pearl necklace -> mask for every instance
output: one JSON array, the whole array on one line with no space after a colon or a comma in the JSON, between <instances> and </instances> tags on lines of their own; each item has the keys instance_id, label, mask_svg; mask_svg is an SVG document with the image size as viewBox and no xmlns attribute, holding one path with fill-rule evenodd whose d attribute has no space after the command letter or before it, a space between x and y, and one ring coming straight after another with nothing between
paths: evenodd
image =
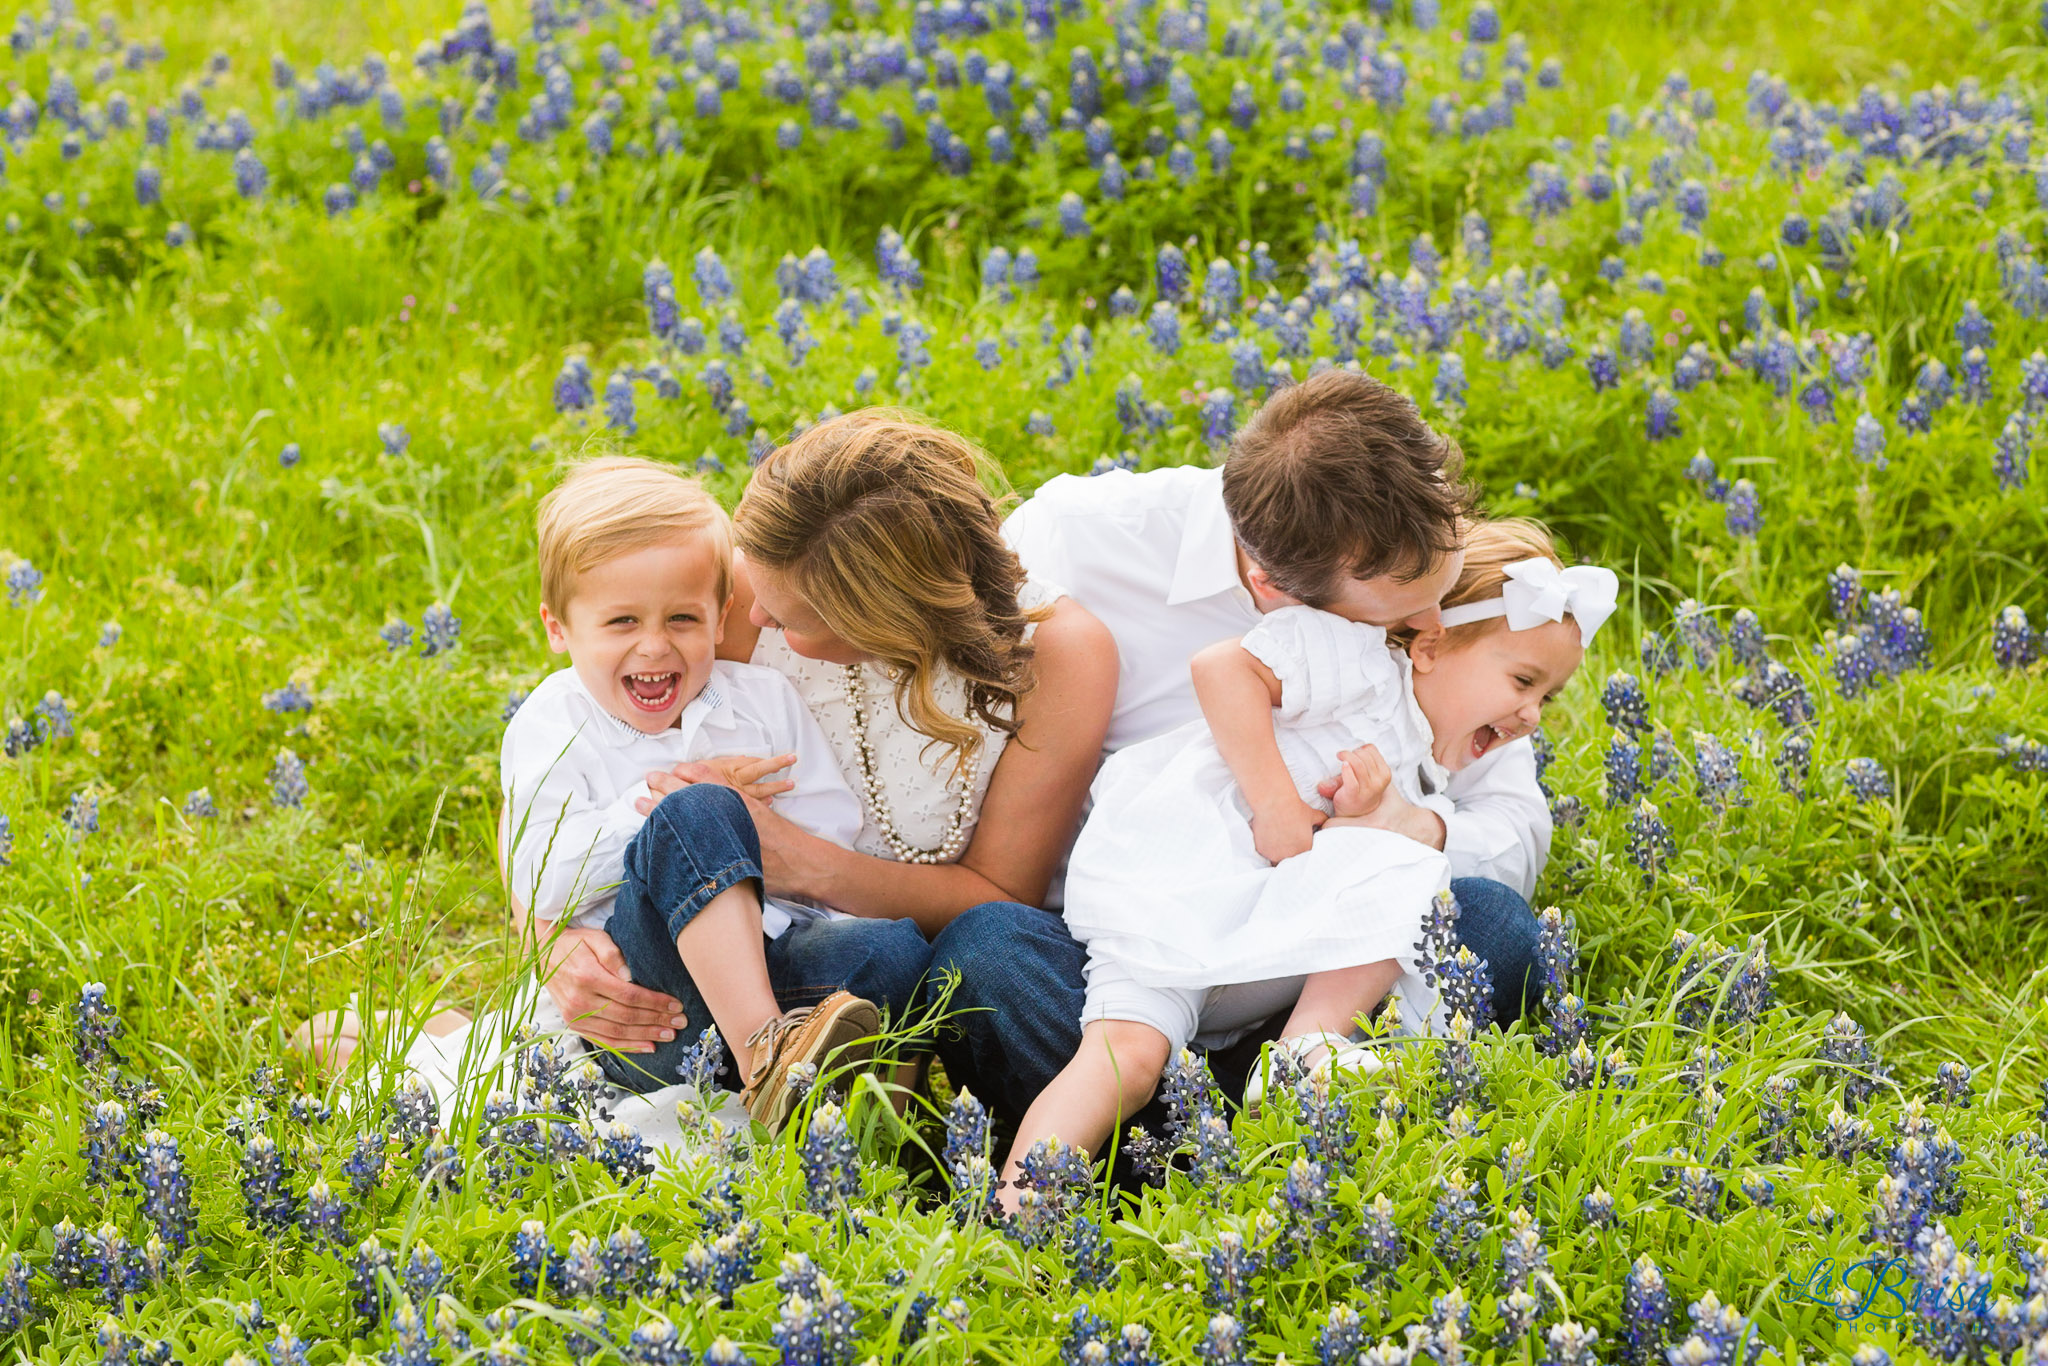
<instances>
[{"instance_id":1,"label":"pearl necklace","mask_svg":"<svg viewBox=\"0 0 2048 1366\"><path fill-rule=\"evenodd\" d=\"M867 731L863 665L847 665L843 667L845 697L850 708L859 774L866 805L884 838L902 863L931 864L954 862L966 842L965 823L978 776L982 750L979 746L965 773L965 781L956 807L948 821L942 844L932 850L919 849L899 837L884 797Z\"/></svg>"}]
</instances>

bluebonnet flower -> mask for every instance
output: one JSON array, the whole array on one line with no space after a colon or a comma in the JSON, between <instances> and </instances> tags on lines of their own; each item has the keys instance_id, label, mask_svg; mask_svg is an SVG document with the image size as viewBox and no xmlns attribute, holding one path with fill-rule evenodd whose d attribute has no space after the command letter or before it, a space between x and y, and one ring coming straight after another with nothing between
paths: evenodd
<instances>
[{"instance_id":1,"label":"bluebonnet flower","mask_svg":"<svg viewBox=\"0 0 2048 1366\"><path fill-rule=\"evenodd\" d=\"M1676 856L1676 844L1655 806L1646 798L1638 801L1627 826L1629 858L1643 871L1646 886L1654 883L1657 871L1662 863Z\"/></svg>"},{"instance_id":2,"label":"bluebonnet flower","mask_svg":"<svg viewBox=\"0 0 2048 1366\"><path fill-rule=\"evenodd\" d=\"M37 725L46 739L71 738L74 734L72 713L68 702L52 689L36 705L34 710L38 718Z\"/></svg>"},{"instance_id":3,"label":"bluebonnet flower","mask_svg":"<svg viewBox=\"0 0 2048 1366\"><path fill-rule=\"evenodd\" d=\"M1698 452L1689 460L1686 471L1687 478L1696 484L1702 495L1710 501L1725 501L1729 488L1728 482L1718 475L1714 460L1703 452Z\"/></svg>"},{"instance_id":4,"label":"bluebonnet flower","mask_svg":"<svg viewBox=\"0 0 2048 1366\"><path fill-rule=\"evenodd\" d=\"M163 1130L155 1128L145 1133L136 1163L136 1180L143 1192L141 1212L157 1236L172 1253L182 1253L197 1235L197 1218L191 1182L176 1140Z\"/></svg>"},{"instance_id":5,"label":"bluebonnet flower","mask_svg":"<svg viewBox=\"0 0 2048 1366\"><path fill-rule=\"evenodd\" d=\"M2009 670L2023 668L2041 657L2044 643L2043 636L2032 629L2025 611L2017 606L2008 606L2000 613L1993 626L1992 639L1993 657L1999 668Z\"/></svg>"},{"instance_id":6,"label":"bluebonnet flower","mask_svg":"<svg viewBox=\"0 0 2048 1366\"><path fill-rule=\"evenodd\" d=\"M235 153L233 161L233 173L237 191L243 199L255 199L263 194L268 185L269 175L267 168L251 148L243 147Z\"/></svg>"},{"instance_id":7,"label":"bluebonnet flower","mask_svg":"<svg viewBox=\"0 0 2048 1366\"><path fill-rule=\"evenodd\" d=\"M859 1197L861 1184L859 1154L852 1135L838 1106L827 1100L813 1111L806 1132L802 1153L809 1207L815 1212L828 1213L847 1205Z\"/></svg>"},{"instance_id":8,"label":"bluebonnet flower","mask_svg":"<svg viewBox=\"0 0 2048 1366\"><path fill-rule=\"evenodd\" d=\"M387 456L396 457L402 454L410 444L411 438L409 432L401 425L390 421L378 424L377 434Z\"/></svg>"},{"instance_id":9,"label":"bluebonnet flower","mask_svg":"<svg viewBox=\"0 0 2048 1366\"><path fill-rule=\"evenodd\" d=\"M303 763L293 751L287 748L280 748L267 775L267 781L271 784L273 805L283 808L299 808L309 793Z\"/></svg>"},{"instance_id":10,"label":"bluebonnet flower","mask_svg":"<svg viewBox=\"0 0 2048 1366\"><path fill-rule=\"evenodd\" d=\"M15 844L10 822L4 813L0 813L0 868L11 866L11 855Z\"/></svg>"},{"instance_id":11,"label":"bluebonnet flower","mask_svg":"<svg viewBox=\"0 0 2048 1366\"><path fill-rule=\"evenodd\" d=\"M1676 435L1680 429L1677 417L1678 399L1670 389L1660 385L1653 390L1649 397L1646 410L1645 429L1648 439L1655 441L1664 440Z\"/></svg>"},{"instance_id":12,"label":"bluebonnet flower","mask_svg":"<svg viewBox=\"0 0 2048 1366\"><path fill-rule=\"evenodd\" d=\"M246 1219L253 1229L289 1229L296 1221L299 1201L289 1185L289 1175L283 1155L268 1134L258 1133L247 1140L241 1158L241 1185Z\"/></svg>"},{"instance_id":13,"label":"bluebonnet flower","mask_svg":"<svg viewBox=\"0 0 2048 1366\"><path fill-rule=\"evenodd\" d=\"M1991 394L1991 376L1990 365L1985 352L1980 348L1973 348L1964 354L1960 367L1962 394L1964 401L1973 405L1980 405L1987 401Z\"/></svg>"},{"instance_id":14,"label":"bluebonnet flower","mask_svg":"<svg viewBox=\"0 0 2048 1366\"><path fill-rule=\"evenodd\" d=\"M1440 360L1432 387L1432 398L1438 405L1446 407L1463 407L1467 382L1462 358L1457 352L1445 352Z\"/></svg>"},{"instance_id":15,"label":"bluebonnet flower","mask_svg":"<svg viewBox=\"0 0 2048 1366\"><path fill-rule=\"evenodd\" d=\"M1158 353L1168 356L1177 354L1181 345L1181 331L1179 317L1171 305L1160 301L1154 305L1148 318L1147 331L1150 342Z\"/></svg>"},{"instance_id":16,"label":"bluebonnet flower","mask_svg":"<svg viewBox=\"0 0 2048 1366\"><path fill-rule=\"evenodd\" d=\"M1728 491L1726 503L1726 528L1732 536L1750 538L1756 535L1762 519L1755 485L1748 479L1737 479Z\"/></svg>"},{"instance_id":17,"label":"bluebonnet flower","mask_svg":"<svg viewBox=\"0 0 2048 1366\"><path fill-rule=\"evenodd\" d=\"M1994 329L1974 298L1964 302L1954 333L1958 347L1967 351L1974 348L1988 352L1994 345Z\"/></svg>"},{"instance_id":18,"label":"bluebonnet flower","mask_svg":"<svg viewBox=\"0 0 2048 1366\"><path fill-rule=\"evenodd\" d=\"M1077 193L1069 191L1062 194L1058 202L1057 212L1062 233L1069 238L1081 238L1089 236L1090 228L1086 215L1086 205Z\"/></svg>"},{"instance_id":19,"label":"bluebonnet flower","mask_svg":"<svg viewBox=\"0 0 2048 1366\"><path fill-rule=\"evenodd\" d=\"M1746 802L1743 779L1734 752L1719 738L1709 733L1700 732L1694 734L1694 769L1701 801L1717 812L1725 811L1730 805L1740 805Z\"/></svg>"},{"instance_id":20,"label":"bluebonnet flower","mask_svg":"<svg viewBox=\"0 0 2048 1366\"><path fill-rule=\"evenodd\" d=\"M1615 387L1619 381L1618 366L1613 352L1605 343L1596 343L1588 353L1586 362L1588 374L1596 393Z\"/></svg>"},{"instance_id":21,"label":"bluebonnet flower","mask_svg":"<svg viewBox=\"0 0 2048 1366\"><path fill-rule=\"evenodd\" d=\"M1866 410L1859 414L1853 426L1852 448L1858 459L1881 470L1887 465L1884 453L1886 445L1886 433L1880 421Z\"/></svg>"},{"instance_id":22,"label":"bluebonnet flower","mask_svg":"<svg viewBox=\"0 0 2048 1366\"><path fill-rule=\"evenodd\" d=\"M20 1252L9 1253L4 1264L0 1264L0 1336L11 1337L41 1317L44 1311L34 1294L34 1272L32 1266Z\"/></svg>"},{"instance_id":23,"label":"bluebonnet flower","mask_svg":"<svg viewBox=\"0 0 2048 1366\"><path fill-rule=\"evenodd\" d=\"M1640 734L1647 732L1650 727L1647 712L1647 703L1639 679L1629 673L1618 671L1609 676L1602 690L1602 702L1608 724L1614 728Z\"/></svg>"},{"instance_id":24,"label":"bluebonnet flower","mask_svg":"<svg viewBox=\"0 0 2048 1366\"><path fill-rule=\"evenodd\" d=\"M1844 1085L1844 1103L1852 1111L1870 1099L1889 1078L1889 1070L1872 1048L1862 1027L1844 1012L1837 1012L1827 1023L1816 1055Z\"/></svg>"},{"instance_id":25,"label":"bluebonnet flower","mask_svg":"<svg viewBox=\"0 0 2048 1366\"><path fill-rule=\"evenodd\" d=\"M2032 423L2024 413L2015 413L2007 418L1994 444L1993 471L2001 490L2008 491L2022 486L2027 481L2032 432Z\"/></svg>"},{"instance_id":26,"label":"bluebonnet flower","mask_svg":"<svg viewBox=\"0 0 2048 1366\"><path fill-rule=\"evenodd\" d=\"M1804 780L1810 769L1813 745L1811 737L1801 732L1792 732L1782 738L1773 763L1782 789L1795 797L1804 797Z\"/></svg>"},{"instance_id":27,"label":"bluebonnet flower","mask_svg":"<svg viewBox=\"0 0 2048 1366\"><path fill-rule=\"evenodd\" d=\"M1229 389L1220 387L1209 392L1202 403L1203 436L1206 443L1213 449L1227 445L1235 435L1237 401L1234 393Z\"/></svg>"},{"instance_id":28,"label":"bluebonnet flower","mask_svg":"<svg viewBox=\"0 0 2048 1366\"><path fill-rule=\"evenodd\" d=\"M17 560L9 567L6 577L10 603L14 606L25 608L40 600L44 576L28 560Z\"/></svg>"},{"instance_id":29,"label":"bluebonnet flower","mask_svg":"<svg viewBox=\"0 0 2048 1366\"><path fill-rule=\"evenodd\" d=\"M1195 1357L1204 1366L1249 1366L1248 1347L1243 1329L1237 1319L1225 1312L1210 1316L1203 1339L1195 1347Z\"/></svg>"},{"instance_id":30,"label":"bluebonnet flower","mask_svg":"<svg viewBox=\"0 0 2048 1366\"><path fill-rule=\"evenodd\" d=\"M994 338L984 338L977 341L975 347L976 360L985 372L998 368L1002 362L1002 353L1000 343Z\"/></svg>"},{"instance_id":31,"label":"bluebonnet flower","mask_svg":"<svg viewBox=\"0 0 2048 1366\"><path fill-rule=\"evenodd\" d=\"M1919 393L1907 394L1896 414L1897 425L1904 431L1926 433L1931 429L1932 417L1925 400Z\"/></svg>"},{"instance_id":32,"label":"bluebonnet flower","mask_svg":"<svg viewBox=\"0 0 2048 1366\"><path fill-rule=\"evenodd\" d=\"M1486 1218L1473 1197L1472 1187L1463 1173L1455 1169L1438 1179L1436 1195L1427 1226L1434 1235L1434 1248L1439 1258L1452 1267L1469 1266L1476 1257L1481 1242L1489 1232Z\"/></svg>"},{"instance_id":33,"label":"bluebonnet flower","mask_svg":"<svg viewBox=\"0 0 2048 1366\"><path fill-rule=\"evenodd\" d=\"M1160 300L1176 304L1183 299L1191 279L1191 274L1185 255L1178 246L1168 243L1159 247L1156 255L1155 278L1157 293Z\"/></svg>"},{"instance_id":34,"label":"bluebonnet flower","mask_svg":"<svg viewBox=\"0 0 2048 1366\"><path fill-rule=\"evenodd\" d=\"M423 614L421 629L423 657L430 657L451 652L459 641L461 622L444 603L437 602L430 605Z\"/></svg>"},{"instance_id":35,"label":"bluebonnet flower","mask_svg":"<svg viewBox=\"0 0 2048 1366\"><path fill-rule=\"evenodd\" d=\"M1723 1305L1711 1289L1687 1310L1695 1329L1686 1341L1669 1349L1669 1357L1673 1362L1718 1366L1754 1366L1765 1346L1747 1319L1731 1306Z\"/></svg>"},{"instance_id":36,"label":"bluebonnet flower","mask_svg":"<svg viewBox=\"0 0 2048 1366\"><path fill-rule=\"evenodd\" d=\"M744 353L749 341L748 332L735 310L727 309L719 319L716 329L721 351L728 355L740 355Z\"/></svg>"},{"instance_id":37,"label":"bluebonnet flower","mask_svg":"<svg viewBox=\"0 0 2048 1366\"><path fill-rule=\"evenodd\" d=\"M781 1354L782 1366L851 1366L855 1346L854 1335L859 1312L847 1303L830 1281L820 1277L816 1299L793 1293L783 1304L778 1320L771 1330L771 1338Z\"/></svg>"},{"instance_id":38,"label":"bluebonnet flower","mask_svg":"<svg viewBox=\"0 0 2048 1366\"><path fill-rule=\"evenodd\" d=\"M83 1125L85 1142L80 1154L88 1161L87 1184L110 1194L112 1189L130 1184L129 1169L137 1163L136 1152L128 1140L128 1119L126 1107L117 1100L105 1099L96 1104Z\"/></svg>"},{"instance_id":39,"label":"bluebonnet flower","mask_svg":"<svg viewBox=\"0 0 2048 1366\"><path fill-rule=\"evenodd\" d=\"M1605 754L1604 762L1606 806L1610 809L1633 804L1643 792L1642 759L1641 745L1626 731L1616 729L1611 736Z\"/></svg>"},{"instance_id":40,"label":"bluebonnet flower","mask_svg":"<svg viewBox=\"0 0 2048 1366\"><path fill-rule=\"evenodd\" d=\"M714 307L731 298L734 292L732 280L717 252L709 245L698 250L693 259L692 278L700 298L706 307Z\"/></svg>"},{"instance_id":41,"label":"bluebonnet flower","mask_svg":"<svg viewBox=\"0 0 2048 1366\"><path fill-rule=\"evenodd\" d=\"M1845 782L1859 801L1864 803L1892 796L1892 782L1889 774L1876 760L1859 756L1848 761L1844 771Z\"/></svg>"},{"instance_id":42,"label":"bluebonnet flower","mask_svg":"<svg viewBox=\"0 0 2048 1366\"><path fill-rule=\"evenodd\" d=\"M1212 316L1225 317L1236 311L1241 295L1241 286L1236 268L1230 261L1218 259L1210 262L1205 276L1203 295L1203 310Z\"/></svg>"},{"instance_id":43,"label":"bluebonnet flower","mask_svg":"<svg viewBox=\"0 0 2048 1366\"><path fill-rule=\"evenodd\" d=\"M74 840L81 840L88 835L97 833L99 829L98 796L88 789L82 789L71 794L62 816L63 823L70 829Z\"/></svg>"},{"instance_id":44,"label":"bluebonnet flower","mask_svg":"<svg viewBox=\"0 0 2048 1366\"><path fill-rule=\"evenodd\" d=\"M409 650L413 637L413 629L409 623L399 619L393 619L380 630L379 637L385 644L389 653L395 653Z\"/></svg>"},{"instance_id":45,"label":"bluebonnet flower","mask_svg":"<svg viewBox=\"0 0 2048 1366\"><path fill-rule=\"evenodd\" d=\"M290 681L282 688L264 692L261 699L265 709L280 714L310 712L313 707L313 699L297 681Z\"/></svg>"},{"instance_id":46,"label":"bluebonnet flower","mask_svg":"<svg viewBox=\"0 0 2048 1366\"><path fill-rule=\"evenodd\" d=\"M356 191L348 184L337 182L330 184L323 193L322 201L327 217L332 218L348 213L356 207L357 200Z\"/></svg>"}]
</instances>

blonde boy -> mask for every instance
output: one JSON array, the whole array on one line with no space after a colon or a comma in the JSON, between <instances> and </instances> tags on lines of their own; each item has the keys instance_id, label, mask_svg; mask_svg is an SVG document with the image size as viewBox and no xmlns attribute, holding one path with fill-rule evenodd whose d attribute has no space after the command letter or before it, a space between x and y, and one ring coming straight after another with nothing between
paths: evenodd
<instances>
[{"instance_id":1,"label":"blonde boy","mask_svg":"<svg viewBox=\"0 0 2048 1366\"><path fill-rule=\"evenodd\" d=\"M697 482L651 460L607 456L578 466L541 502L538 525L543 624L552 650L571 660L526 698L507 727L501 755L506 876L513 901L528 910L543 941L567 919L550 952L550 966L574 970L549 974L549 991L577 1031L619 1049L599 1056L612 1080L638 1091L673 1083L682 1053L710 1023L739 1050L749 1109L773 1128L787 1114L787 1070L876 1031L880 1018L873 1004L839 991L800 1010L782 1010L766 963L775 941L839 913L763 898L758 837L739 793L718 783L692 784L642 815L647 773L714 758L730 781L772 795L775 811L812 833L849 848L862 823L862 808L833 761L830 745L785 677L771 669L714 658L732 591L732 548L727 514ZM648 838L684 841L705 867L690 888L651 887L635 880L635 845ZM645 1009L659 991L681 1005L665 1018ZM680 977L654 962L664 951L682 970Z\"/></svg>"}]
</instances>

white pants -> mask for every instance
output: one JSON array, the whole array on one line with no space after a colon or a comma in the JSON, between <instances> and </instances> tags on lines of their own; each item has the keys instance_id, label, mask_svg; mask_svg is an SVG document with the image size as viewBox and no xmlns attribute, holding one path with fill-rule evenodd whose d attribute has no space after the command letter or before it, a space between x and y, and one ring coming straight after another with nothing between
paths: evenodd
<instances>
[{"instance_id":1,"label":"white pants","mask_svg":"<svg viewBox=\"0 0 2048 1366\"><path fill-rule=\"evenodd\" d=\"M1296 1002L1306 978L1299 976L1207 988L1150 987L1136 982L1120 962L1091 953L1086 966L1086 992L1081 1019L1084 1026L1097 1020L1138 1022L1158 1030L1169 1043L1169 1057L1192 1042L1207 1048L1225 1047L1271 1016Z\"/></svg>"}]
</instances>

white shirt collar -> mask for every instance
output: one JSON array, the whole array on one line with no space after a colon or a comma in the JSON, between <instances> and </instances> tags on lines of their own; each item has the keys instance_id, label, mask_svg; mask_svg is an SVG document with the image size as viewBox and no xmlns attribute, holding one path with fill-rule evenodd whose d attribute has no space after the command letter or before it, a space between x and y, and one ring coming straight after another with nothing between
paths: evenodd
<instances>
[{"instance_id":1,"label":"white shirt collar","mask_svg":"<svg viewBox=\"0 0 2048 1366\"><path fill-rule=\"evenodd\" d=\"M714 663L714 671L698 695L684 706L676 725L659 732L646 732L612 713L598 702L577 674L570 674L574 688L590 705L600 722L591 737L616 749L642 742L670 740L705 728L730 731L738 724L735 711L717 679L717 667Z\"/></svg>"},{"instance_id":2,"label":"white shirt collar","mask_svg":"<svg viewBox=\"0 0 2048 1366\"><path fill-rule=\"evenodd\" d=\"M1187 516L1166 601L1171 607L1243 587L1237 564L1237 545L1221 495L1221 470L1188 505Z\"/></svg>"}]
</instances>

